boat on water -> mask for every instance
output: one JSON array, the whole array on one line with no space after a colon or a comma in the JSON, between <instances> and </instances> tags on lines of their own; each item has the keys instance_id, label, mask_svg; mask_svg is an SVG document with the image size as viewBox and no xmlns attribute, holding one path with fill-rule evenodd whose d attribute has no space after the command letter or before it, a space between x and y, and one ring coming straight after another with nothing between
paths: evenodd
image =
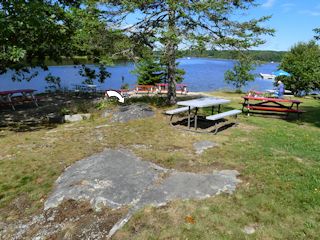
<instances>
[{"instance_id":1,"label":"boat on water","mask_svg":"<svg viewBox=\"0 0 320 240\"><path fill-rule=\"evenodd\" d=\"M261 78L267 80L274 80L276 76L272 74L268 74L260 73Z\"/></svg>"},{"instance_id":2,"label":"boat on water","mask_svg":"<svg viewBox=\"0 0 320 240\"><path fill-rule=\"evenodd\" d=\"M292 96L293 95L292 91L288 90L285 90L284 93L284 95L288 96L288 95ZM277 90L273 89L269 89L267 90L266 91L266 92L271 94L275 94Z\"/></svg>"}]
</instances>

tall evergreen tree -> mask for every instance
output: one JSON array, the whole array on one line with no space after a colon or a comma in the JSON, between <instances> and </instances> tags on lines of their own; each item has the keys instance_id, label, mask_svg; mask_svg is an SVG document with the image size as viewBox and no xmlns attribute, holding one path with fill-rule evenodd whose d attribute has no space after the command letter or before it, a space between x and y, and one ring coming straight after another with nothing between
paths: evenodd
<instances>
[{"instance_id":1,"label":"tall evergreen tree","mask_svg":"<svg viewBox=\"0 0 320 240\"><path fill-rule=\"evenodd\" d=\"M206 48L213 46L247 49L253 46L257 46L265 42L259 37L263 34L271 34L275 31L260 26L261 23L269 19L269 16L255 19L240 21L239 12L248 10L252 7L256 6L255 0L234 0L230 1L222 0L205 0L201 1L189 0L165 0L161 1L149 0L145 1L135 0L111 0L106 2L112 5L109 9L116 9L115 14L119 18L119 12L126 14L139 11L140 20L125 30L132 32L132 36L137 36L147 44L154 47L161 42L164 53L164 61L167 68L169 88L167 99L169 103L174 104L176 101L176 65L177 51L180 44L184 43L188 45L197 45Z\"/></svg>"},{"instance_id":2,"label":"tall evergreen tree","mask_svg":"<svg viewBox=\"0 0 320 240\"><path fill-rule=\"evenodd\" d=\"M138 76L137 83L143 85L154 85L163 81L164 75L164 69L160 62L151 57L147 58L143 58L137 63L136 68L136 69L132 72Z\"/></svg>"}]
</instances>

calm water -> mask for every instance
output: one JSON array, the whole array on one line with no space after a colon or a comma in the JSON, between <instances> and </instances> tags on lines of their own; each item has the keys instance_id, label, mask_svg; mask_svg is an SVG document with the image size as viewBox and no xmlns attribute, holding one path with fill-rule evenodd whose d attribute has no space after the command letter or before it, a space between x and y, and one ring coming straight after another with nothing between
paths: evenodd
<instances>
[{"instance_id":1,"label":"calm water","mask_svg":"<svg viewBox=\"0 0 320 240\"><path fill-rule=\"evenodd\" d=\"M233 89L232 85L229 85L224 82L224 72L233 67L234 61L230 60L222 60L202 58L192 58L190 59L184 58L179 60L180 64L179 66L186 71L183 83L187 84L190 91L209 91L221 89ZM78 74L79 66L71 66L53 66L49 67L49 71L42 71L40 68L35 70L39 72L38 76L33 79L29 82L24 81L20 82L12 82L11 77L12 73L9 72L3 75L0 75L0 91L7 90L27 88L37 89L40 92L44 91L47 84L44 79L50 71L54 76L58 76L61 78L62 86L71 89L73 84L81 84L83 78ZM102 89L119 89L122 83L122 75L124 78L124 82L130 84L130 88L135 86L137 77L130 72L134 69L134 64L131 63L117 65L112 67L108 67L108 71L112 73L111 78L107 79L104 84L96 84ZM264 90L272 88L272 81L268 80L262 80L258 75L253 83L252 81L245 89L246 90L252 89L259 90ZM274 63L268 63L260 66L253 72L257 74L261 73L271 73L277 69L278 64Z\"/></svg>"}]
</instances>

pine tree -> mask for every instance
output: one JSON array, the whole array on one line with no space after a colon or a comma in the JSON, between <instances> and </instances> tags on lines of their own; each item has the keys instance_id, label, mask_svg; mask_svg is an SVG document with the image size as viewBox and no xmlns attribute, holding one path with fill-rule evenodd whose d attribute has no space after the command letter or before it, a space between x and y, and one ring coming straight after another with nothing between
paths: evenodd
<instances>
[{"instance_id":1,"label":"pine tree","mask_svg":"<svg viewBox=\"0 0 320 240\"><path fill-rule=\"evenodd\" d=\"M138 76L137 84L141 85L154 85L163 81L164 75L165 74L164 67L158 62L153 58L145 58L147 59L142 59L137 63L136 68L136 69L132 72Z\"/></svg>"},{"instance_id":2,"label":"pine tree","mask_svg":"<svg viewBox=\"0 0 320 240\"><path fill-rule=\"evenodd\" d=\"M176 63L178 48L181 42L191 46L196 45L206 48L214 46L247 49L253 46L257 46L265 42L259 37L264 34L273 34L274 30L266 28L260 26L261 23L269 19L270 17L240 21L240 17L233 17L241 11L246 11L257 5L254 0L234 0L230 1L220 0L211 1L207 0L199 1L188 0L184 1L176 0L165 0L161 1L151 0L146 1L134 0L111 0L106 2L112 5L108 9L111 11L116 8L114 14L119 19L125 19L125 15L138 11L140 12L139 19L136 23L125 29L127 33L131 32L131 36L143 43L157 49L160 42L164 54L163 58L167 69L167 81L169 84L167 99L168 103L174 104L176 101ZM120 14L122 12L124 16Z\"/></svg>"}]
</instances>

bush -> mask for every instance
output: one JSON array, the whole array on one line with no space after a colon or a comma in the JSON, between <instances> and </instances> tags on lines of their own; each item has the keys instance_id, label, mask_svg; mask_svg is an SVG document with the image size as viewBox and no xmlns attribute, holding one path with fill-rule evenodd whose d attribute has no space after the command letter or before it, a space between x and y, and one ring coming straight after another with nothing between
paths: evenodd
<instances>
[{"instance_id":1,"label":"bush","mask_svg":"<svg viewBox=\"0 0 320 240\"><path fill-rule=\"evenodd\" d=\"M290 73L292 77L279 77L283 82L287 89L291 90L295 94L300 94L303 92L307 93L311 91L320 89L320 48L315 41L311 41L307 43L299 43L292 47L290 51L285 55L280 65L280 68Z\"/></svg>"}]
</instances>

